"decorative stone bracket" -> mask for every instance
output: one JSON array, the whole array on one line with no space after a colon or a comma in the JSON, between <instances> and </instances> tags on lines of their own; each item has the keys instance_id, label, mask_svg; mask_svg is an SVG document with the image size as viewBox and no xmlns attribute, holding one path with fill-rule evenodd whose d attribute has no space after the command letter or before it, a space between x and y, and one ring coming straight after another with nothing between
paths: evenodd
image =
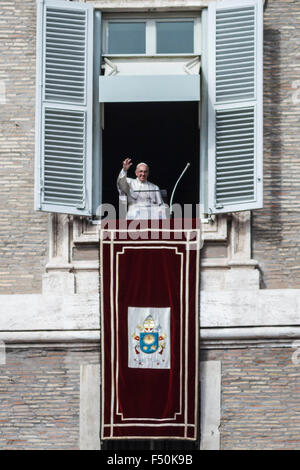
<instances>
[{"instance_id":1,"label":"decorative stone bracket","mask_svg":"<svg viewBox=\"0 0 300 470\"><path fill-rule=\"evenodd\" d=\"M224 258L212 258L206 259L201 256L201 290L223 290L250 289L259 289L259 276L258 263L251 258L251 211L245 211L217 217L214 222L203 226L204 240L211 241L223 241L227 242L227 256Z\"/></svg>"},{"instance_id":2,"label":"decorative stone bracket","mask_svg":"<svg viewBox=\"0 0 300 470\"><path fill-rule=\"evenodd\" d=\"M46 267L46 272L43 276L43 293L63 294L86 293L98 293L99 277L99 259L84 261L76 261L72 259L72 251L74 244L91 243L97 244L99 239L99 234L98 230L93 230L89 233L85 233L88 229L89 224L87 218L75 218L71 216L63 214L50 214L49 219L49 258ZM96 228L92 226L92 229Z\"/></svg>"},{"instance_id":3,"label":"decorative stone bracket","mask_svg":"<svg viewBox=\"0 0 300 470\"><path fill-rule=\"evenodd\" d=\"M99 225L93 223L85 217L75 217L63 214L50 214L49 219L49 258L46 267L46 272L43 277L43 293L75 293L98 292L99 276L99 260L96 254L94 259L86 259L76 260L72 258L73 247L79 249L93 245L97 254L99 238ZM227 247L227 256L222 258L201 258L201 290L229 290L242 288L247 289L259 289L259 272L256 261L251 258L251 212L245 212L233 213L229 216L225 214L217 216L212 221L202 224L202 237L205 242L224 243Z\"/></svg>"}]
</instances>

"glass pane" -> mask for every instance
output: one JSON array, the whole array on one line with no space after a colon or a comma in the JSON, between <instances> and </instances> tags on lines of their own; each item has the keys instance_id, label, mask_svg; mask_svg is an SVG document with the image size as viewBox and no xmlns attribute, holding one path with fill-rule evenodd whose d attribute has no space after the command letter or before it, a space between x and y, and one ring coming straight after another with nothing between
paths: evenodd
<instances>
[{"instance_id":1,"label":"glass pane","mask_svg":"<svg viewBox=\"0 0 300 470\"><path fill-rule=\"evenodd\" d=\"M157 42L157 53L194 53L194 21L170 21L168 22L156 22Z\"/></svg>"},{"instance_id":2,"label":"glass pane","mask_svg":"<svg viewBox=\"0 0 300 470\"><path fill-rule=\"evenodd\" d=\"M145 53L145 22L109 22L108 39L108 53L115 54L140 54Z\"/></svg>"}]
</instances>

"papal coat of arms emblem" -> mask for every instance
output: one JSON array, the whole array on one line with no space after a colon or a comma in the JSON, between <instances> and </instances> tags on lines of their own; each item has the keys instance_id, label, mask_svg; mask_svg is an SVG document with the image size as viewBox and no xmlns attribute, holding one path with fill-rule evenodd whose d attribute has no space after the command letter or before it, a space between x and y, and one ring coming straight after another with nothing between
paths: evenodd
<instances>
[{"instance_id":1,"label":"papal coat of arms emblem","mask_svg":"<svg viewBox=\"0 0 300 470\"><path fill-rule=\"evenodd\" d=\"M136 355L141 353L151 354L157 351L162 355L166 345L165 341L166 337L166 334L160 334L158 330L159 329L151 315L148 315L144 321L143 326L139 325L136 327L140 330L140 334L133 333L132 336L137 342L135 349Z\"/></svg>"},{"instance_id":2,"label":"papal coat of arms emblem","mask_svg":"<svg viewBox=\"0 0 300 470\"><path fill-rule=\"evenodd\" d=\"M154 369L169 369L171 362L171 346L170 342L171 336L171 324L170 326L171 311L170 307L128 307L128 366L133 368Z\"/></svg>"}]
</instances>

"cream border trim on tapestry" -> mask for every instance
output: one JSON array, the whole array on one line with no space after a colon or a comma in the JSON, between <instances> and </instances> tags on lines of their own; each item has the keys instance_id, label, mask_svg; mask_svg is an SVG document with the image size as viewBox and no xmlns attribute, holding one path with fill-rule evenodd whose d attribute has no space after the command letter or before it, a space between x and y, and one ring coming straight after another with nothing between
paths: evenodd
<instances>
[{"instance_id":1,"label":"cream border trim on tapestry","mask_svg":"<svg viewBox=\"0 0 300 470\"><path fill-rule=\"evenodd\" d=\"M195 288L196 324L196 332L199 328L199 314L198 310L199 306L199 271L200 245L201 237L200 230L194 229L185 231L188 235L186 241L155 240L151 240L151 244L160 244L160 246L144 247L146 246L124 247L122 252L118 252L117 256L124 253L124 249L128 249L132 248L139 249L145 248L149 249L162 248L175 249L178 254L176 247L166 247L165 244L185 245L188 255L186 259L186 326L185 331L187 331L188 320L189 290L188 276L189 270L189 256L190 246L196 244L197 249L196 264L196 284ZM112 379L111 390L111 423L104 425L104 398L102 393L102 409L101 413L102 423L102 429L109 427L111 428L110 438L119 439L113 435L113 428L118 426L153 426L157 427L170 426L185 426L184 438L190 440L196 439L197 430L195 424L191 424L187 423L187 402L185 399L185 423L178 424L174 423L150 423L145 425L145 423L125 424L115 424L113 421L113 410L115 405L116 407L116 413L123 417L114 403L114 396L115 384L113 381L114 346L113 329L114 324L113 319L114 315L112 313L111 318L111 331L112 335L111 339L112 357L111 365L112 369L111 374ZM142 245L146 242L143 240L123 241L116 241L114 236L108 240L104 240L100 230L100 284L101 292L103 292L103 286L102 265L101 260L103 256L103 244L110 244L110 257L111 279L110 293L111 301L111 312L114 313L113 290L113 245L121 243L126 244ZM195 396L196 400L195 413L195 423L197 423L198 408L197 405L199 372L198 371L198 360L199 342L198 335L196 335L195 387ZM187 373L187 342L186 340L185 371L185 396L187 397L188 380ZM194 427L194 438L187 437L187 427ZM180 437L166 436L155 437L151 436L147 438L164 439L180 439ZM103 325L103 298L101 295L101 322ZM144 439L148 436L132 436L131 439ZM196 232L197 236L195 241L190 239L191 234ZM102 353L101 362L102 370L104 370L104 358ZM104 347L103 335L101 335L101 340L102 352ZM110 230L110 232L127 232L123 230ZM183 232L180 230L173 230L173 232ZM118 373L115 378L117 382ZM180 377L183 376L181 371ZM104 382L101 386L104 387ZM145 420L150 420L146 417Z\"/></svg>"}]
</instances>

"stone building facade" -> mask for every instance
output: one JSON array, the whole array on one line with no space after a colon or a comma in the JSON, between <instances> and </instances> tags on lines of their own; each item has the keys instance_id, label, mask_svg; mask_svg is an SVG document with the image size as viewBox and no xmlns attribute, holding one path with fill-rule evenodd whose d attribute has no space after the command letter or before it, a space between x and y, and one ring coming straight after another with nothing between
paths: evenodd
<instances>
[{"instance_id":1,"label":"stone building facade","mask_svg":"<svg viewBox=\"0 0 300 470\"><path fill-rule=\"evenodd\" d=\"M258 210L219 215L203 222L202 229L204 244L201 253L200 327L201 370L201 449L299 449L300 410L299 405L300 369L298 350L300 346L299 291L300 268L298 253L300 220L298 198L300 189L298 156L299 152L300 66L299 58L300 10L297 0L267 0L264 7L264 208ZM99 228L86 217L38 212L33 209L34 189L36 6L35 0L6 0L1 3L0 34L0 145L1 151L0 306L0 445L1 449L99 449L99 365L100 343L99 308ZM151 8L170 9L175 3L169 0L149 1L128 0L124 1L89 1L104 12L120 7L129 10ZM183 0L176 3L178 9L199 9L207 7L209 0Z\"/></svg>"}]
</instances>

